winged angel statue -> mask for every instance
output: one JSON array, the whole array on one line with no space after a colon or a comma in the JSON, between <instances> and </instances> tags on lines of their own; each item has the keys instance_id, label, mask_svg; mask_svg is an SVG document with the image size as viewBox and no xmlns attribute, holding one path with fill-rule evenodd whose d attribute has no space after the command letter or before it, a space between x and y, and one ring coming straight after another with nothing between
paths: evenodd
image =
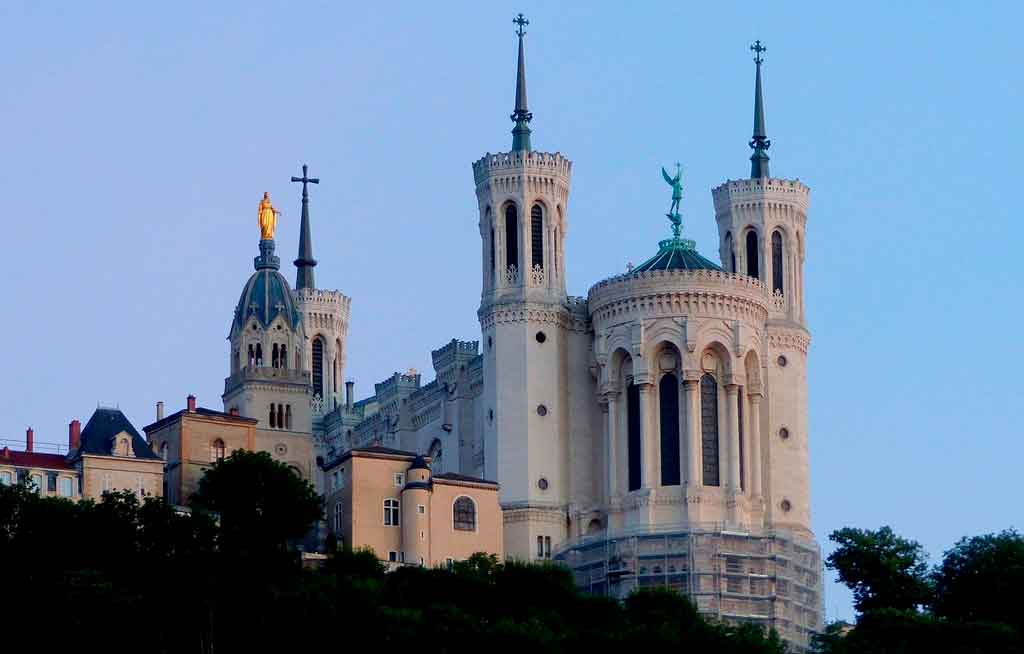
<instances>
[{"instance_id":1,"label":"winged angel statue","mask_svg":"<svg viewBox=\"0 0 1024 654\"><path fill-rule=\"evenodd\" d=\"M669 175L663 166L662 173L664 179L672 188L672 201L669 212L666 215L672 223L674 233L678 235L681 222L679 211L679 204L682 196L681 173L681 166L678 162L676 165L676 173L674 177Z\"/></svg>"}]
</instances>

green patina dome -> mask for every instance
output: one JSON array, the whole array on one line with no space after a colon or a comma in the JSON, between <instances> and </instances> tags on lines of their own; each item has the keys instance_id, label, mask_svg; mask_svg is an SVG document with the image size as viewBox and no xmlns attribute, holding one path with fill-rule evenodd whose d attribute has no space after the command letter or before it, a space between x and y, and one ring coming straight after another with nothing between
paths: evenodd
<instances>
[{"instance_id":1,"label":"green patina dome","mask_svg":"<svg viewBox=\"0 0 1024 654\"><path fill-rule=\"evenodd\" d=\"M659 251L652 257L632 269L631 273L666 270L711 270L722 271L721 267L703 256L695 249L695 241L674 237L659 242Z\"/></svg>"}]
</instances>

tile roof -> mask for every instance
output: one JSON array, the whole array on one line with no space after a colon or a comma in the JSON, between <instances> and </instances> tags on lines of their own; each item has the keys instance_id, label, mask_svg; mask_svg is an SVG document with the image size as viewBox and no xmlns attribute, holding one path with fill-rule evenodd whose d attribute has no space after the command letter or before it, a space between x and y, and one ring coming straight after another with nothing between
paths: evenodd
<instances>
[{"instance_id":1,"label":"tile roof","mask_svg":"<svg viewBox=\"0 0 1024 654\"><path fill-rule=\"evenodd\" d=\"M66 456L58 454L16 451L3 448L0 452L0 465L9 465L26 468L34 468L68 470L74 469L73 465L69 463Z\"/></svg>"},{"instance_id":2,"label":"tile roof","mask_svg":"<svg viewBox=\"0 0 1024 654\"><path fill-rule=\"evenodd\" d=\"M451 472L431 476L435 480L442 480L459 481L475 483L499 485L494 481Z\"/></svg>"}]
</instances>

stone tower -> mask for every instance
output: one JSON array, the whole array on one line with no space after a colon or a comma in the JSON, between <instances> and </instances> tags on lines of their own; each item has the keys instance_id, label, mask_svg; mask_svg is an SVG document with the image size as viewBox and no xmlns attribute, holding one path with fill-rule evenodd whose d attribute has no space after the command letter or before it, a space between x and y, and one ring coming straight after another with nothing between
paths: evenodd
<instances>
[{"instance_id":1,"label":"stone tower","mask_svg":"<svg viewBox=\"0 0 1024 654\"><path fill-rule=\"evenodd\" d=\"M805 233L810 194L809 188L799 181L770 177L767 151L771 143L766 136L761 73L763 47L758 40L754 46L756 69L751 174L748 179L729 181L712 190L720 242L720 254L725 269L759 279L768 288L770 295L768 318L763 339L769 346L763 351L761 365L766 384L751 383L749 387L751 398L762 404L760 419L766 460L764 486L764 517L766 524L793 529L805 535L810 535L810 502L807 437L807 357L810 335L806 327L803 297L803 272Z\"/></svg>"},{"instance_id":2,"label":"stone tower","mask_svg":"<svg viewBox=\"0 0 1024 654\"><path fill-rule=\"evenodd\" d=\"M338 291L316 289L314 277L314 268L317 263L313 256L309 208L308 183L319 184L319 179L308 177L308 166L302 165L303 177L291 177L292 182L303 183L302 195L300 236L298 257L294 262L297 270L294 296L296 307L306 328L306 341L303 351L303 365L310 373L312 414L314 423L319 423L323 415L343 403L344 391L344 370L346 351L346 339L351 299Z\"/></svg>"},{"instance_id":3,"label":"stone tower","mask_svg":"<svg viewBox=\"0 0 1024 654\"><path fill-rule=\"evenodd\" d=\"M473 164L482 248L482 296L478 314L482 332L484 381L483 416L485 478L501 483L505 551L509 556L524 559L541 557L566 536L566 511L570 500L568 359L571 347L570 312L565 291L563 246L572 163L560 154L537 152L531 146L525 75L524 41L526 20L520 15L517 19L518 52L512 151L486 155Z\"/></svg>"}]
</instances>

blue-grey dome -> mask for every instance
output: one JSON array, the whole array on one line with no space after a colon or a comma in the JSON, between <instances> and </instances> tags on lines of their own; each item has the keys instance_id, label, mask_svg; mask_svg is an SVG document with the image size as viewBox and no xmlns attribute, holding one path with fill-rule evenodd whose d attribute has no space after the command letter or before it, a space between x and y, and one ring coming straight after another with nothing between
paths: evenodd
<instances>
[{"instance_id":1,"label":"blue-grey dome","mask_svg":"<svg viewBox=\"0 0 1024 654\"><path fill-rule=\"evenodd\" d=\"M660 242L658 253L638 266L632 269L631 273L636 273L659 270L695 270L699 269L716 270L722 271L721 267L699 254L696 250L694 241L675 237Z\"/></svg>"},{"instance_id":2,"label":"blue-grey dome","mask_svg":"<svg viewBox=\"0 0 1024 654\"><path fill-rule=\"evenodd\" d=\"M274 240L262 240L260 244L261 255L254 260L255 271L245 285L236 308L234 322L237 327L242 328L250 316L255 316L263 327L267 328L278 315L283 315L293 329L299 325L300 315L295 306L291 289L286 279L279 271L279 258L274 255Z\"/></svg>"}]
</instances>

